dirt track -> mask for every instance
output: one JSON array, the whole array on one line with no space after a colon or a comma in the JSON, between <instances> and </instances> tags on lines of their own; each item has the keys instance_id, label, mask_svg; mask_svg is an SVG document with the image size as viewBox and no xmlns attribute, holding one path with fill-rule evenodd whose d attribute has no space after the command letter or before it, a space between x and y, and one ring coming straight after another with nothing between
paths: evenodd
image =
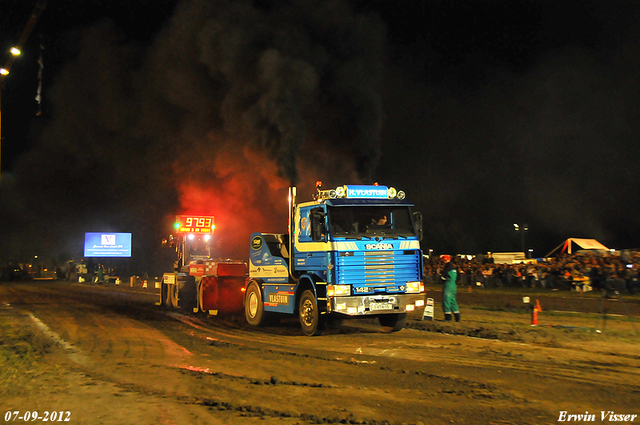
<instances>
[{"instance_id":1,"label":"dirt track","mask_svg":"<svg viewBox=\"0 0 640 425\"><path fill-rule=\"evenodd\" d=\"M327 331L323 337L301 337L296 322L288 319L275 326L257 329L247 327L242 320L177 314L154 306L156 295L137 289L36 282L17 284L0 283L0 320L20 319L32 323L38 333L47 328L58 341L39 362L39 369L21 371L11 392L3 392L0 405L5 410L71 411L71 423L104 424L219 424L270 423L291 424L324 423L412 424L425 423L556 423L561 410L576 414L613 410L619 413L640 414L640 341L627 317L610 317L599 334L596 329L601 316L542 312L541 323L549 326L529 327L529 316L522 307L503 305L499 311L468 307L475 293L459 293L464 319L463 323L409 320L409 328L397 333L386 333L371 321L353 321ZM522 300L520 295L476 293L474 303L482 304L482 297Z\"/></svg>"}]
</instances>

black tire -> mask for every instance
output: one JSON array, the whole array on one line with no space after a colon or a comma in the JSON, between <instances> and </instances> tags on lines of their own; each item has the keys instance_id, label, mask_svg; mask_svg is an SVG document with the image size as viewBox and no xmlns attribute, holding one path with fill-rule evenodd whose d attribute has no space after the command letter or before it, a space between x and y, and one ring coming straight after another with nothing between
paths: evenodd
<instances>
[{"instance_id":1,"label":"black tire","mask_svg":"<svg viewBox=\"0 0 640 425\"><path fill-rule=\"evenodd\" d=\"M319 315L318 307L314 293L310 290L305 290L300 299L298 307L300 323L303 333L307 336L316 336L322 334L323 329Z\"/></svg>"},{"instance_id":2,"label":"black tire","mask_svg":"<svg viewBox=\"0 0 640 425\"><path fill-rule=\"evenodd\" d=\"M196 304L197 312L199 313L206 312L203 308L203 283L202 278L197 284L197 300Z\"/></svg>"},{"instance_id":3,"label":"black tire","mask_svg":"<svg viewBox=\"0 0 640 425\"><path fill-rule=\"evenodd\" d=\"M250 325L259 326L263 324L265 318L264 307L261 290L258 284L254 280L248 285L245 297L245 316L246 320Z\"/></svg>"},{"instance_id":4,"label":"black tire","mask_svg":"<svg viewBox=\"0 0 640 425\"><path fill-rule=\"evenodd\" d=\"M187 313L193 313L195 308L197 308L198 288L198 284L193 276L187 276L185 280L176 284L176 290L175 294L176 300L176 307Z\"/></svg>"},{"instance_id":5,"label":"black tire","mask_svg":"<svg viewBox=\"0 0 640 425\"><path fill-rule=\"evenodd\" d=\"M160 298L161 296L160 305L163 307L169 307L168 286L168 285L163 282L162 281L161 288L161 293Z\"/></svg>"},{"instance_id":6,"label":"black tire","mask_svg":"<svg viewBox=\"0 0 640 425\"><path fill-rule=\"evenodd\" d=\"M407 313L398 313L396 314L387 314L378 316L378 319L381 326L388 328L392 332L396 332L401 330L405 326L407 318Z\"/></svg>"},{"instance_id":7,"label":"black tire","mask_svg":"<svg viewBox=\"0 0 640 425\"><path fill-rule=\"evenodd\" d=\"M177 283L169 285L169 301L170 307L174 308L178 308L178 302L179 304L178 297L178 287Z\"/></svg>"}]
</instances>

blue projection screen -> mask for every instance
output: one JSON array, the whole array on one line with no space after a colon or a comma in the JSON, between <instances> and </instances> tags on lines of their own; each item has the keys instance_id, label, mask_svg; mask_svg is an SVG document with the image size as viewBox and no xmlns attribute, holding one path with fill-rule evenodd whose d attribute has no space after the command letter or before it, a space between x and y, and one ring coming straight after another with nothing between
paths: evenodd
<instances>
[{"instance_id":1,"label":"blue projection screen","mask_svg":"<svg viewBox=\"0 0 640 425\"><path fill-rule=\"evenodd\" d=\"M131 233L121 233L105 232L101 233L97 232L92 232L90 233L85 233L84 256L87 257L131 257L132 235Z\"/></svg>"}]
</instances>

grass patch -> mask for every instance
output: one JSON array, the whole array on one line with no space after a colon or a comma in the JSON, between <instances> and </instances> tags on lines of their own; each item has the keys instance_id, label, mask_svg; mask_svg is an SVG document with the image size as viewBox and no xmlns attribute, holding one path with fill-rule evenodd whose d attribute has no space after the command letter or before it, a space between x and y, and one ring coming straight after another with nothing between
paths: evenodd
<instances>
[{"instance_id":1,"label":"grass patch","mask_svg":"<svg viewBox=\"0 0 640 425\"><path fill-rule=\"evenodd\" d=\"M54 343L36 329L31 320L25 316L14 316L0 315L0 383L0 399L10 396L16 396L28 393L41 386L38 377L47 370L49 366L38 363L44 355L52 350Z\"/></svg>"}]
</instances>

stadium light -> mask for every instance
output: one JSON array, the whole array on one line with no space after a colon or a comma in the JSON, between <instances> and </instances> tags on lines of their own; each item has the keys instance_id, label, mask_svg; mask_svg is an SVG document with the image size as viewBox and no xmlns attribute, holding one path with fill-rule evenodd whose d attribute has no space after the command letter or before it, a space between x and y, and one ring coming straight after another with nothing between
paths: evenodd
<instances>
[{"instance_id":1,"label":"stadium light","mask_svg":"<svg viewBox=\"0 0 640 425\"><path fill-rule=\"evenodd\" d=\"M528 224L523 224L521 227L518 223L513 223L514 228L516 232L520 232L521 234L521 247L522 251L526 256L525 243L525 232L529 230L528 228Z\"/></svg>"}]
</instances>

